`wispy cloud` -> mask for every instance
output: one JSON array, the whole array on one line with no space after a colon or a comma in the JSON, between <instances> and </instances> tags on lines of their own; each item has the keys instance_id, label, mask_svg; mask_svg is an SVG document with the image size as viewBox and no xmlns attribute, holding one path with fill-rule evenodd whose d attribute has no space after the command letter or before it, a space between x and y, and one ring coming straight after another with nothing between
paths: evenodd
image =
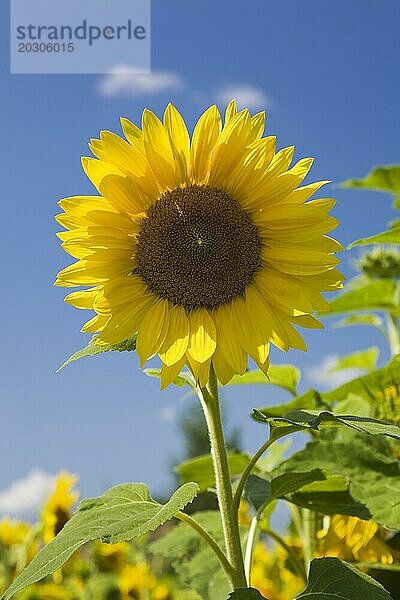
<instances>
[{"instance_id":1,"label":"wispy cloud","mask_svg":"<svg viewBox=\"0 0 400 600\"><path fill-rule=\"evenodd\" d=\"M161 409L161 410L159 414L160 418L160 420L164 422L165 423L170 424L174 422L175 421L177 412L175 407L171 406L166 406Z\"/></svg>"},{"instance_id":2,"label":"wispy cloud","mask_svg":"<svg viewBox=\"0 0 400 600\"><path fill-rule=\"evenodd\" d=\"M7 488L0 492L0 513L12 516L34 516L54 486L55 476L39 469L34 469L28 473L27 477L15 481Z\"/></svg>"},{"instance_id":3,"label":"wispy cloud","mask_svg":"<svg viewBox=\"0 0 400 600\"><path fill-rule=\"evenodd\" d=\"M116 96L128 96L135 97L145 95L153 95L168 91L180 90L184 88L184 81L178 74L172 71L155 71L148 74L137 74L133 73L129 65L116 65L113 72L101 78L98 84L98 92L102 95L111 97Z\"/></svg>"},{"instance_id":4,"label":"wispy cloud","mask_svg":"<svg viewBox=\"0 0 400 600\"><path fill-rule=\"evenodd\" d=\"M260 88L249 85L238 84L224 87L217 92L217 102L224 105L234 98L236 101L239 109L247 108L255 110L260 109L264 109L268 107L270 103L265 93Z\"/></svg>"},{"instance_id":5,"label":"wispy cloud","mask_svg":"<svg viewBox=\"0 0 400 600\"><path fill-rule=\"evenodd\" d=\"M360 375L364 372L362 369L353 368L339 371L331 372L331 369L336 363L338 356L334 355L327 355L321 362L306 370L305 374L310 383L320 386L325 389L335 388Z\"/></svg>"}]
</instances>

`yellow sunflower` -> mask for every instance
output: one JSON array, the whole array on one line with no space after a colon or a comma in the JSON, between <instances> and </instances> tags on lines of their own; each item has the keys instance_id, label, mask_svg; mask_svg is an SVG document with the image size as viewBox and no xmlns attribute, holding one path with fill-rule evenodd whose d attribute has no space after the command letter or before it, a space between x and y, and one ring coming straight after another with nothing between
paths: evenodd
<instances>
[{"instance_id":1,"label":"yellow sunflower","mask_svg":"<svg viewBox=\"0 0 400 600\"><path fill-rule=\"evenodd\" d=\"M244 374L249 355L263 371L268 370L269 342L286 351L291 347L306 350L305 343L293 325L309 328L323 327L310 313L328 306L320 292L337 290L343 277L335 268L338 262L334 255L342 246L326 234L336 227L337 221L328 214L336 201L330 198L307 201L326 181L299 187L314 162L308 157L290 167L295 147L289 147L276 152L275 136L263 137L265 113L251 115L247 109L238 112L234 100L227 107L224 123L216 106L212 106L201 115L190 137L182 116L170 103L165 110L163 121L147 109L143 112L141 129L125 118L121 120L126 140L108 131L101 132L100 139L91 140L90 147L96 158L82 158L83 168L101 195L68 197L59 202L64 212L56 220L68 230L59 234L64 249L78 261L59 272L56 282L59 286L89 288L68 295L66 301L77 308L92 309L97 314L82 327L85 332L99 333L96 343L117 344L137 335L136 349L142 365L157 353L162 362L162 386L168 385L187 364L201 386L206 384L212 364L221 383L227 383L235 373Z\"/></svg>"},{"instance_id":2,"label":"yellow sunflower","mask_svg":"<svg viewBox=\"0 0 400 600\"><path fill-rule=\"evenodd\" d=\"M43 536L45 543L49 542L57 535L72 516L72 509L79 496L78 492L74 488L77 481L77 476L66 472L60 472L56 478L53 492L47 499L42 510Z\"/></svg>"}]
</instances>

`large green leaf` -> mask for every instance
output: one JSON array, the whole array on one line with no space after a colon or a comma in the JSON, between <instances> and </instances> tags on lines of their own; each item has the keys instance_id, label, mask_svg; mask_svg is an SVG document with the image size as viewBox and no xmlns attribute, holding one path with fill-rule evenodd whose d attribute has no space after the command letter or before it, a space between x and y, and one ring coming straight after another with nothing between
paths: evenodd
<instances>
[{"instance_id":1,"label":"large green leaf","mask_svg":"<svg viewBox=\"0 0 400 600\"><path fill-rule=\"evenodd\" d=\"M271 365L268 371L268 378L259 370L248 371L243 374L245 375L235 375L231 380L228 385L253 384L270 384L282 387L294 395L297 393L297 387L301 377L301 373L299 369L293 365Z\"/></svg>"},{"instance_id":2,"label":"large green leaf","mask_svg":"<svg viewBox=\"0 0 400 600\"><path fill-rule=\"evenodd\" d=\"M400 194L400 165L394 164L396 165L382 166L378 166L372 169L364 178L358 179L349 179L342 184L342 187L347 188L353 188L387 192L395 195Z\"/></svg>"},{"instance_id":3,"label":"large green leaf","mask_svg":"<svg viewBox=\"0 0 400 600\"><path fill-rule=\"evenodd\" d=\"M388 592L376 581L364 573L358 570L351 565L337 558L329 557L324 558L314 559L310 565L309 578L307 587L295 600L392 600Z\"/></svg>"},{"instance_id":4,"label":"large green leaf","mask_svg":"<svg viewBox=\"0 0 400 600\"><path fill-rule=\"evenodd\" d=\"M327 477L327 484L323 481L314 483L293 494L289 494L285 497L293 503L314 508L314 501L324 504L322 512L329 514L339 513L344 514L352 514L366 519L371 518L381 525L393 529L400 529L400 464L397 458L392 454L389 446L383 439L381 444L371 444L366 436L355 435L351 440L340 441L320 440L308 443L305 449L293 455L276 469L271 476L276 477L284 473L303 472L319 468ZM334 477L333 481L329 476Z\"/></svg>"},{"instance_id":5,"label":"large green leaf","mask_svg":"<svg viewBox=\"0 0 400 600\"><path fill-rule=\"evenodd\" d=\"M254 588L243 588L235 591L230 594L228 600L269 600L262 596L260 592Z\"/></svg>"},{"instance_id":6,"label":"large green leaf","mask_svg":"<svg viewBox=\"0 0 400 600\"><path fill-rule=\"evenodd\" d=\"M353 352L347 355L339 357L331 367L328 372L331 373L346 369L351 369L356 368L371 371L375 368L379 355L379 349L376 347L371 347L361 351Z\"/></svg>"},{"instance_id":7,"label":"large green leaf","mask_svg":"<svg viewBox=\"0 0 400 600\"><path fill-rule=\"evenodd\" d=\"M196 383L194 378L189 371L183 371L174 379L173 384L178 387L184 387L188 385L192 388L196 388ZM161 369L157 368L147 368L142 370L147 376L156 378L161 379Z\"/></svg>"},{"instance_id":8,"label":"large green leaf","mask_svg":"<svg viewBox=\"0 0 400 600\"><path fill-rule=\"evenodd\" d=\"M259 511L263 506L276 499L283 498L301 489L306 485L319 480L324 480L325 476L320 469L313 469L304 473L288 472L269 479L251 474L247 481L244 492L244 498L248 501L255 511Z\"/></svg>"},{"instance_id":9,"label":"large green leaf","mask_svg":"<svg viewBox=\"0 0 400 600\"><path fill-rule=\"evenodd\" d=\"M396 226L385 231L365 238L361 238L353 242L349 246L350 249L356 246L360 246L374 244L400 244L400 227Z\"/></svg>"},{"instance_id":10,"label":"large green leaf","mask_svg":"<svg viewBox=\"0 0 400 600\"><path fill-rule=\"evenodd\" d=\"M125 540L131 540L147 532L154 530L162 524L172 518L183 508L194 499L198 492L198 486L194 483L188 483L177 490L166 504L162 505L153 500L146 485L139 483L118 485L108 490L100 497L83 501L80 505L78 510L54 539L42 549L39 553L15 580L3 595L2 600L8 600L16 593L59 569L74 552L84 544L90 541L97 540L108 543L115 543Z\"/></svg>"},{"instance_id":11,"label":"large green leaf","mask_svg":"<svg viewBox=\"0 0 400 600\"><path fill-rule=\"evenodd\" d=\"M269 424L271 428L271 438L275 439L294 432L304 430L318 430L325 427L348 427L362 433L374 435L385 435L400 440L400 428L395 425L381 421L368 417L364 417L356 415L337 415L327 411L320 412L316 411L295 410L282 417L270 416L267 409L253 411L255 419Z\"/></svg>"},{"instance_id":12,"label":"large green leaf","mask_svg":"<svg viewBox=\"0 0 400 600\"><path fill-rule=\"evenodd\" d=\"M383 324L383 319L377 315L372 313L364 313L358 314L351 315L342 319L338 321L333 324L333 328L339 328L351 326L364 325L368 325L380 329Z\"/></svg>"},{"instance_id":13,"label":"large green leaf","mask_svg":"<svg viewBox=\"0 0 400 600\"><path fill-rule=\"evenodd\" d=\"M199 486L201 492L215 486L215 478L212 458L211 455L207 454L186 461L175 467L175 471L179 474L182 484L194 480ZM241 474L247 466L250 460L249 454L241 453L228 453L228 459L231 475L235 476Z\"/></svg>"},{"instance_id":14,"label":"large green leaf","mask_svg":"<svg viewBox=\"0 0 400 600\"><path fill-rule=\"evenodd\" d=\"M176 527L150 545L150 551L166 559L178 575L181 583L193 589L205 600L220 600L227 597L230 589L230 584L221 569L220 563L210 548L198 534L185 523L179 523ZM204 511L191 516L223 547L224 541L221 525L220 516L218 511Z\"/></svg>"},{"instance_id":15,"label":"large green leaf","mask_svg":"<svg viewBox=\"0 0 400 600\"><path fill-rule=\"evenodd\" d=\"M385 366L370 373L354 379L328 392L317 392L311 389L301 396L294 399L289 403L261 409L261 412L270 416L282 416L295 409L316 410L323 408L330 408L337 403L347 399L351 396L369 402L372 410L372 416L379 417L383 416L387 420L397 423L396 419L391 416L391 399L393 392L399 393L400 387L400 356L396 356Z\"/></svg>"},{"instance_id":16,"label":"large green leaf","mask_svg":"<svg viewBox=\"0 0 400 600\"><path fill-rule=\"evenodd\" d=\"M96 344L100 334L95 334L91 339L86 347L74 353L56 370L56 373L60 372L67 365L79 359L104 353L104 352L115 351L121 352L124 351L134 351L136 348L136 335L124 341L117 344Z\"/></svg>"},{"instance_id":17,"label":"large green leaf","mask_svg":"<svg viewBox=\"0 0 400 600\"><path fill-rule=\"evenodd\" d=\"M399 288L396 282L388 279L381 279L379 280L368 280L364 281L355 287L351 287L345 291L337 295L330 303L330 310L323 313L326 316L354 311L376 310L390 311L399 314Z\"/></svg>"}]
</instances>

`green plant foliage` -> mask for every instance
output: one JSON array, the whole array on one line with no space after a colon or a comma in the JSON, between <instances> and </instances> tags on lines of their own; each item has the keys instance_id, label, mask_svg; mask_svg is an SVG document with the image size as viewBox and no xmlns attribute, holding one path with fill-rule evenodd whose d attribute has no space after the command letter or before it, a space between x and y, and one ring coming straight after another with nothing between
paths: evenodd
<instances>
[{"instance_id":1,"label":"green plant foliage","mask_svg":"<svg viewBox=\"0 0 400 600\"><path fill-rule=\"evenodd\" d=\"M390 412L385 405L391 402L385 400L386 390L400 390L400 357L394 357L387 365L368 374L356 378L328 392L321 392L311 389L304 394L295 398L288 403L259 409L264 415L281 417L294 410L301 409L312 411L332 408L335 404L351 398L354 404L356 396L359 405L362 401L368 402L372 409L371 416L383 418L391 422L398 422L391 417ZM347 407L340 409L342 414L346 412L350 414ZM360 414L359 410L352 414ZM368 417L371 411L367 411Z\"/></svg>"},{"instance_id":2,"label":"green plant foliage","mask_svg":"<svg viewBox=\"0 0 400 600\"><path fill-rule=\"evenodd\" d=\"M377 315L373 314L363 313L365 314L359 314L351 315L340 320L336 322L331 326L334 328L339 328L357 325L367 325L375 327L379 329L383 326L383 319Z\"/></svg>"},{"instance_id":3,"label":"green plant foliage","mask_svg":"<svg viewBox=\"0 0 400 600\"><path fill-rule=\"evenodd\" d=\"M365 238L361 238L351 243L349 246L350 249L357 246L361 246L375 244L400 244L400 226L395 226L385 231Z\"/></svg>"},{"instance_id":4,"label":"green plant foliage","mask_svg":"<svg viewBox=\"0 0 400 600\"><path fill-rule=\"evenodd\" d=\"M230 585L222 571L217 558L203 539L198 536L196 532L184 523L180 523L165 535L150 545L151 552L166 559L178 575L182 583L193 589L205 600L220 600L228 596ZM219 511L204 511L191 516L221 545L223 545L223 537Z\"/></svg>"},{"instance_id":5,"label":"green plant foliage","mask_svg":"<svg viewBox=\"0 0 400 600\"><path fill-rule=\"evenodd\" d=\"M56 374L69 364L79 359L96 355L111 351L116 351L120 352L127 351L134 351L136 348L136 335L118 344L110 345L112 344L105 344L97 345L96 342L99 338L99 334L95 334L91 339L86 347L74 353L56 370Z\"/></svg>"},{"instance_id":6,"label":"green plant foliage","mask_svg":"<svg viewBox=\"0 0 400 600\"><path fill-rule=\"evenodd\" d=\"M375 368L379 355L379 349L376 347L372 347L367 349L349 354L338 358L333 366L329 369L329 373L331 373L346 369L356 368L371 371Z\"/></svg>"},{"instance_id":7,"label":"green plant foliage","mask_svg":"<svg viewBox=\"0 0 400 600\"><path fill-rule=\"evenodd\" d=\"M259 591L253 588L242 588L244 589L239 589L234 592L229 596L228 600L269 600L262 596Z\"/></svg>"},{"instance_id":8,"label":"green plant foliage","mask_svg":"<svg viewBox=\"0 0 400 600\"><path fill-rule=\"evenodd\" d=\"M277 499L282 498L299 490L306 485L319 480L325 480L325 476L320 469L313 469L304 473L286 472L281 475L268 479L255 475L251 475L247 481L244 492L244 497L254 509L257 512L265 505Z\"/></svg>"},{"instance_id":9,"label":"green plant foliage","mask_svg":"<svg viewBox=\"0 0 400 600\"><path fill-rule=\"evenodd\" d=\"M268 371L268 377L266 377L264 373L259 370L248 371L243 374L245 375L235 375L231 380L228 385L242 385L265 384L267 383L281 387L294 395L296 395L299 382L301 377L301 373L299 369L293 365L271 365Z\"/></svg>"},{"instance_id":10,"label":"green plant foliage","mask_svg":"<svg viewBox=\"0 0 400 600\"><path fill-rule=\"evenodd\" d=\"M400 165L394 164L396 165L380 166L374 167L364 178L358 179L349 179L342 184L342 188L352 188L376 191L380 191L392 194L396 196L400 194Z\"/></svg>"},{"instance_id":11,"label":"green plant foliage","mask_svg":"<svg viewBox=\"0 0 400 600\"><path fill-rule=\"evenodd\" d=\"M385 435L400 440L400 428L395 425L367 417L355 415L337 415L327 411L320 412L316 411L295 410L282 417L270 416L267 409L261 410L254 410L253 414L256 420L268 423L271 428L271 438L275 439L294 432L304 430L318 430L325 427L348 427L362 433L374 435Z\"/></svg>"},{"instance_id":12,"label":"green plant foliage","mask_svg":"<svg viewBox=\"0 0 400 600\"><path fill-rule=\"evenodd\" d=\"M204 455L186 461L175 467L175 471L179 474L182 484L194 480L199 486L201 492L215 486L215 478L213 464L211 455ZM241 474L247 466L250 460L250 456L243 453L228 453L228 459L231 475L235 476Z\"/></svg>"},{"instance_id":13,"label":"green plant foliage","mask_svg":"<svg viewBox=\"0 0 400 600\"><path fill-rule=\"evenodd\" d=\"M395 314L400 314L399 297L399 288L396 282L388 279L381 279L379 280L364 280L355 287L351 287L346 291L336 296L330 303L330 310L323 313L326 316L354 311L374 310L389 311Z\"/></svg>"},{"instance_id":14,"label":"green plant foliage","mask_svg":"<svg viewBox=\"0 0 400 600\"><path fill-rule=\"evenodd\" d=\"M184 371L174 379L173 384L178 387L182 388L187 385L194 389L196 388L195 380L189 371ZM147 368L142 370L147 376L156 378L161 379L161 369L157 368Z\"/></svg>"},{"instance_id":15,"label":"green plant foliage","mask_svg":"<svg viewBox=\"0 0 400 600\"><path fill-rule=\"evenodd\" d=\"M338 513L357 516L366 519L372 519L381 525L393 529L400 529L400 511L398 502L400 495L400 463L392 453L388 444L383 440L378 444L371 444L366 435L360 436L356 435L344 441L324 439L308 443L305 449L293 455L279 466L271 476L276 477L284 473L303 472L319 468L327 478L327 481L319 481L303 487L300 491L287 495L286 499L296 504L328 514Z\"/></svg>"},{"instance_id":16,"label":"green plant foliage","mask_svg":"<svg viewBox=\"0 0 400 600\"><path fill-rule=\"evenodd\" d=\"M295 600L391 600L389 593L376 581L364 573L358 570L349 564L337 558L329 557L312 560L310 566L309 579L307 587Z\"/></svg>"},{"instance_id":17,"label":"green plant foliage","mask_svg":"<svg viewBox=\"0 0 400 600\"><path fill-rule=\"evenodd\" d=\"M166 504L162 505L153 500L146 485L139 483L118 485L108 490L100 497L86 500L81 503L78 510L55 538L40 551L26 568L17 577L3 595L2 600L7 600L20 591L59 569L76 550L89 541L98 540L108 543L116 543L125 540L129 541L155 529L172 518L183 508L194 499L198 492L198 486L194 483L188 483L177 490Z\"/></svg>"}]
</instances>

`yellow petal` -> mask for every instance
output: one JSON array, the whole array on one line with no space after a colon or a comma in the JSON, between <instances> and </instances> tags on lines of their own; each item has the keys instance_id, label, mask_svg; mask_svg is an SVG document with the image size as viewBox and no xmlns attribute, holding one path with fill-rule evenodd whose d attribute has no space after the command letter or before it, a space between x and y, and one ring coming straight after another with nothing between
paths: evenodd
<instances>
[{"instance_id":1,"label":"yellow petal","mask_svg":"<svg viewBox=\"0 0 400 600\"><path fill-rule=\"evenodd\" d=\"M218 347L217 348L212 358L212 362L218 381L223 385L225 385L231 380L235 373L234 369L227 363L223 355Z\"/></svg>"},{"instance_id":2,"label":"yellow petal","mask_svg":"<svg viewBox=\"0 0 400 600\"><path fill-rule=\"evenodd\" d=\"M189 318L190 334L187 352L188 356L195 361L202 363L206 361L211 357L215 350L217 341L217 336L215 324L207 309L198 309L189 313Z\"/></svg>"},{"instance_id":3,"label":"yellow petal","mask_svg":"<svg viewBox=\"0 0 400 600\"><path fill-rule=\"evenodd\" d=\"M327 270L334 268L340 261L332 255L323 252L293 247L279 247L275 246L272 248L264 248L262 252L262 257L273 266L284 273L296 275L309 275L322 273Z\"/></svg>"},{"instance_id":4,"label":"yellow petal","mask_svg":"<svg viewBox=\"0 0 400 600\"><path fill-rule=\"evenodd\" d=\"M99 189L101 193L115 209L123 213L127 213L136 214L142 212L149 204L145 196L143 196L139 187L132 180L125 176L115 175L108 175L103 178L99 184Z\"/></svg>"},{"instance_id":5,"label":"yellow petal","mask_svg":"<svg viewBox=\"0 0 400 600\"><path fill-rule=\"evenodd\" d=\"M163 300L158 300L147 313L142 322L138 333L136 347L137 352L140 358L141 366L151 357L158 353L165 339L169 325L169 305L167 301Z\"/></svg>"},{"instance_id":6,"label":"yellow petal","mask_svg":"<svg viewBox=\"0 0 400 600\"><path fill-rule=\"evenodd\" d=\"M84 324L81 330L82 332L91 333L96 333L102 330L106 324L110 317L109 315L97 315Z\"/></svg>"},{"instance_id":7,"label":"yellow petal","mask_svg":"<svg viewBox=\"0 0 400 600\"><path fill-rule=\"evenodd\" d=\"M247 367L247 356L238 341L236 335L236 329L237 325L233 314L231 305L227 304L215 310L213 314L216 326L218 339L218 346L227 362L235 371L237 373L243 374Z\"/></svg>"},{"instance_id":8,"label":"yellow petal","mask_svg":"<svg viewBox=\"0 0 400 600\"><path fill-rule=\"evenodd\" d=\"M217 141L221 131L221 116L215 105L207 109L199 119L195 127L193 134L191 148L191 174L192 182L198 184L202 184L207 181L211 155L211 153Z\"/></svg>"},{"instance_id":9,"label":"yellow petal","mask_svg":"<svg viewBox=\"0 0 400 600\"><path fill-rule=\"evenodd\" d=\"M124 173L115 166L109 163L103 161L88 157L82 157L81 162L84 170L87 176L92 182L99 191L99 185L102 180L106 175L115 174L124 175Z\"/></svg>"},{"instance_id":10,"label":"yellow petal","mask_svg":"<svg viewBox=\"0 0 400 600\"><path fill-rule=\"evenodd\" d=\"M161 374L161 383L160 388L163 389L172 383L178 376L185 365L186 359L184 358L170 366L165 365L167 364L162 363Z\"/></svg>"},{"instance_id":11,"label":"yellow petal","mask_svg":"<svg viewBox=\"0 0 400 600\"><path fill-rule=\"evenodd\" d=\"M169 104L164 114L164 125L167 132L175 160L177 173L180 185L188 183L190 158L190 138L184 121L178 110L171 104Z\"/></svg>"},{"instance_id":12,"label":"yellow petal","mask_svg":"<svg viewBox=\"0 0 400 600\"><path fill-rule=\"evenodd\" d=\"M188 362L194 376L197 384L201 387L205 387L209 380L209 373L211 365L211 358L210 358L204 362L199 362L195 361L192 357L188 355Z\"/></svg>"},{"instance_id":13,"label":"yellow petal","mask_svg":"<svg viewBox=\"0 0 400 600\"><path fill-rule=\"evenodd\" d=\"M226 108L225 115L225 124L229 122L237 113L237 107L236 100L232 99L229 103Z\"/></svg>"},{"instance_id":14,"label":"yellow petal","mask_svg":"<svg viewBox=\"0 0 400 600\"><path fill-rule=\"evenodd\" d=\"M160 350L159 355L162 361L166 366L170 366L180 361L187 350L189 338L189 321L187 317L185 309L181 305L176 305L170 309L170 319L168 331L165 340Z\"/></svg>"},{"instance_id":15,"label":"yellow petal","mask_svg":"<svg viewBox=\"0 0 400 600\"><path fill-rule=\"evenodd\" d=\"M101 340L107 343L114 344L121 342L129 338L137 332L143 320L153 306L157 302L156 297L145 297L139 300L134 304L125 306L122 308L115 310L103 330L100 336Z\"/></svg>"},{"instance_id":16,"label":"yellow petal","mask_svg":"<svg viewBox=\"0 0 400 600\"><path fill-rule=\"evenodd\" d=\"M80 291L73 292L66 296L64 300L69 304L79 309L92 309L93 307L96 296L100 293L101 287L97 286L88 290Z\"/></svg>"}]
</instances>

